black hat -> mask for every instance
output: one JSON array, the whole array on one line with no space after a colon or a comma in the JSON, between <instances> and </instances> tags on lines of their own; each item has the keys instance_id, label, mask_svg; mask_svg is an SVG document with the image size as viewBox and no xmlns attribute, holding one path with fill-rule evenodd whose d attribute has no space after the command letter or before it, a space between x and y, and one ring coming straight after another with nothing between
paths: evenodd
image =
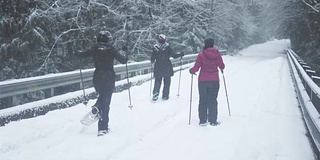
<instances>
[{"instance_id":1,"label":"black hat","mask_svg":"<svg viewBox=\"0 0 320 160\"><path fill-rule=\"evenodd\" d=\"M213 48L214 44L214 39L212 38L208 38L204 40L204 44L205 44L204 48Z\"/></svg>"},{"instance_id":2,"label":"black hat","mask_svg":"<svg viewBox=\"0 0 320 160\"><path fill-rule=\"evenodd\" d=\"M97 37L97 42L103 42L107 43L111 38L112 40L112 36L110 32L108 31L100 31Z\"/></svg>"}]
</instances>

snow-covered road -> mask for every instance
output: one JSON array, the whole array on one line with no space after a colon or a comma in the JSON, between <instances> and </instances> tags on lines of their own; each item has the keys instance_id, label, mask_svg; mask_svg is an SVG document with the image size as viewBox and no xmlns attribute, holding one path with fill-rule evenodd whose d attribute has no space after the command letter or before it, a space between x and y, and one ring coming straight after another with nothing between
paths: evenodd
<instances>
[{"instance_id":1,"label":"snow-covered road","mask_svg":"<svg viewBox=\"0 0 320 160\"><path fill-rule=\"evenodd\" d=\"M113 94L110 113L110 124L111 132L104 137L97 137L97 123L87 127L80 124L81 117L91 109L82 104L69 108L50 112L43 116L10 123L0 129L0 160L20 160L24 159L33 160L181 160L266 160L314 160L312 149L306 136L306 130L301 115L290 74L286 56L283 51L288 46L289 42L284 40L276 40L267 43L255 45L243 50L236 56L222 56L226 65L225 74L231 112L231 117L228 113L228 108L222 75L220 75L220 89L218 99L219 120L222 124L214 127L210 126L202 127L198 125L197 107L198 101L197 77L194 77L193 85L191 126L188 122L190 99L191 77L187 69L182 71L180 98L177 97L179 75L177 72L172 79L170 100L151 103L149 94L150 88L149 82L131 88L133 109L129 110L128 91ZM95 100L90 100L89 105L94 104Z\"/></svg>"}]
</instances>

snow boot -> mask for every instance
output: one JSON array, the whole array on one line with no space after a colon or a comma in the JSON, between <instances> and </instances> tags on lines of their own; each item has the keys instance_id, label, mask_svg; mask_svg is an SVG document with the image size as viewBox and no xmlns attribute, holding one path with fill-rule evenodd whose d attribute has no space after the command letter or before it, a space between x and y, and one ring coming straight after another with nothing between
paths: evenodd
<instances>
[{"instance_id":1,"label":"snow boot","mask_svg":"<svg viewBox=\"0 0 320 160\"><path fill-rule=\"evenodd\" d=\"M153 94L152 101L154 102L158 100L159 93L155 92L157 93Z\"/></svg>"},{"instance_id":2,"label":"snow boot","mask_svg":"<svg viewBox=\"0 0 320 160\"><path fill-rule=\"evenodd\" d=\"M220 122L216 121L217 122L210 122L211 127L212 126L215 126L220 125Z\"/></svg>"},{"instance_id":3,"label":"snow boot","mask_svg":"<svg viewBox=\"0 0 320 160\"><path fill-rule=\"evenodd\" d=\"M94 106L92 106L92 108L90 116L91 119L95 119L97 118L100 119L97 117L100 117L99 112L99 111L98 107Z\"/></svg>"},{"instance_id":4,"label":"snow boot","mask_svg":"<svg viewBox=\"0 0 320 160\"><path fill-rule=\"evenodd\" d=\"M163 95L162 100L168 100L170 98L168 96L164 96Z\"/></svg>"},{"instance_id":5,"label":"snow boot","mask_svg":"<svg viewBox=\"0 0 320 160\"><path fill-rule=\"evenodd\" d=\"M106 130L102 130L98 131L97 137L98 136L102 136L108 133L110 131Z\"/></svg>"},{"instance_id":6,"label":"snow boot","mask_svg":"<svg viewBox=\"0 0 320 160\"><path fill-rule=\"evenodd\" d=\"M206 121L205 123L199 123L200 126L207 126L207 125Z\"/></svg>"}]
</instances>

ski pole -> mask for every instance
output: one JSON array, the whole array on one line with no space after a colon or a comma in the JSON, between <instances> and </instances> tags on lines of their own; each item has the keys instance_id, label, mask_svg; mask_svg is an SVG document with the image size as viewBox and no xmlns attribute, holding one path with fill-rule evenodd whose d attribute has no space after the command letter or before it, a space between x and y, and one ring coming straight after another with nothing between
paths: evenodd
<instances>
[{"instance_id":1,"label":"ski pole","mask_svg":"<svg viewBox=\"0 0 320 160\"><path fill-rule=\"evenodd\" d=\"M181 77L182 63L182 57L180 57L180 70L179 77L178 90L177 96L179 99L180 94L179 96L180 88Z\"/></svg>"},{"instance_id":2,"label":"ski pole","mask_svg":"<svg viewBox=\"0 0 320 160\"><path fill-rule=\"evenodd\" d=\"M221 71L222 73L224 82L225 90L227 101L228 106L229 116L231 116L230 108L229 103L227 90L225 78L223 71Z\"/></svg>"},{"instance_id":3,"label":"ski pole","mask_svg":"<svg viewBox=\"0 0 320 160\"><path fill-rule=\"evenodd\" d=\"M128 107L131 109L133 108L132 104L131 103L131 97L130 88L131 86L129 80L128 67L126 62L126 72L127 80L128 88L129 102L130 103Z\"/></svg>"},{"instance_id":4,"label":"ski pole","mask_svg":"<svg viewBox=\"0 0 320 160\"><path fill-rule=\"evenodd\" d=\"M191 85L190 98L190 104L189 117L189 126L191 122L191 115L192 101L192 95L193 81L193 74L191 74Z\"/></svg>"},{"instance_id":5,"label":"ski pole","mask_svg":"<svg viewBox=\"0 0 320 160\"><path fill-rule=\"evenodd\" d=\"M83 92L84 100L83 104L85 104L87 106L88 101L86 97L84 86L83 78L82 69L82 64L81 59L79 59L80 65L80 74L81 84Z\"/></svg>"},{"instance_id":6,"label":"ski pole","mask_svg":"<svg viewBox=\"0 0 320 160\"><path fill-rule=\"evenodd\" d=\"M153 74L152 76L153 69L153 65L151 62L150 76L151 74L150 81L150 94L149 94L151 97L152 89L152 82Z\"/></svg>"},{"instance_id":7,"label":"ski pole","mask_svg":"<svg viewBox=\"0 0 320 160\"><path fill-rule=\"evenodd\" d=\"M127 64L129 62L126 62L126 73L127 79L128 88L129 102L129 106L128 106L131 110L133 107L133 106L131 102L131 96L130 89L131 85L129 81L128 65ZM129 53L128 55L128 50L127 46L129 46L129 35L130 33L125 33L127 34L126 41L126 46L123 48L125 52L127 57L128 57ZM128 27L126 22L126 31L127 32L129 28L127 28ZM127 23L127 20L126 21Z\"/></svg>"}]
</instances>

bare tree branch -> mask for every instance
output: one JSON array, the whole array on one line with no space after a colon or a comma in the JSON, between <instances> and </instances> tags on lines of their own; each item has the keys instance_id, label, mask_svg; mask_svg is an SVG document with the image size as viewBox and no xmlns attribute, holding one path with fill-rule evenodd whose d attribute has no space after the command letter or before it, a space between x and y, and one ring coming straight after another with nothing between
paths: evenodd
<instances>
[{"instance_id":1,"label":"bare tree branch","mask_svg":"<svg viewBox=\"0 0 320 160\"><path fill-rule=\"evenodd\" d=\"M320 12L320 11L310 4L308 3L304 0L303 0L304 4L305 4L311 8L313 10L317 12ZM315 7L317 5L316 3Z\"/></svg>"}]
</instances>

